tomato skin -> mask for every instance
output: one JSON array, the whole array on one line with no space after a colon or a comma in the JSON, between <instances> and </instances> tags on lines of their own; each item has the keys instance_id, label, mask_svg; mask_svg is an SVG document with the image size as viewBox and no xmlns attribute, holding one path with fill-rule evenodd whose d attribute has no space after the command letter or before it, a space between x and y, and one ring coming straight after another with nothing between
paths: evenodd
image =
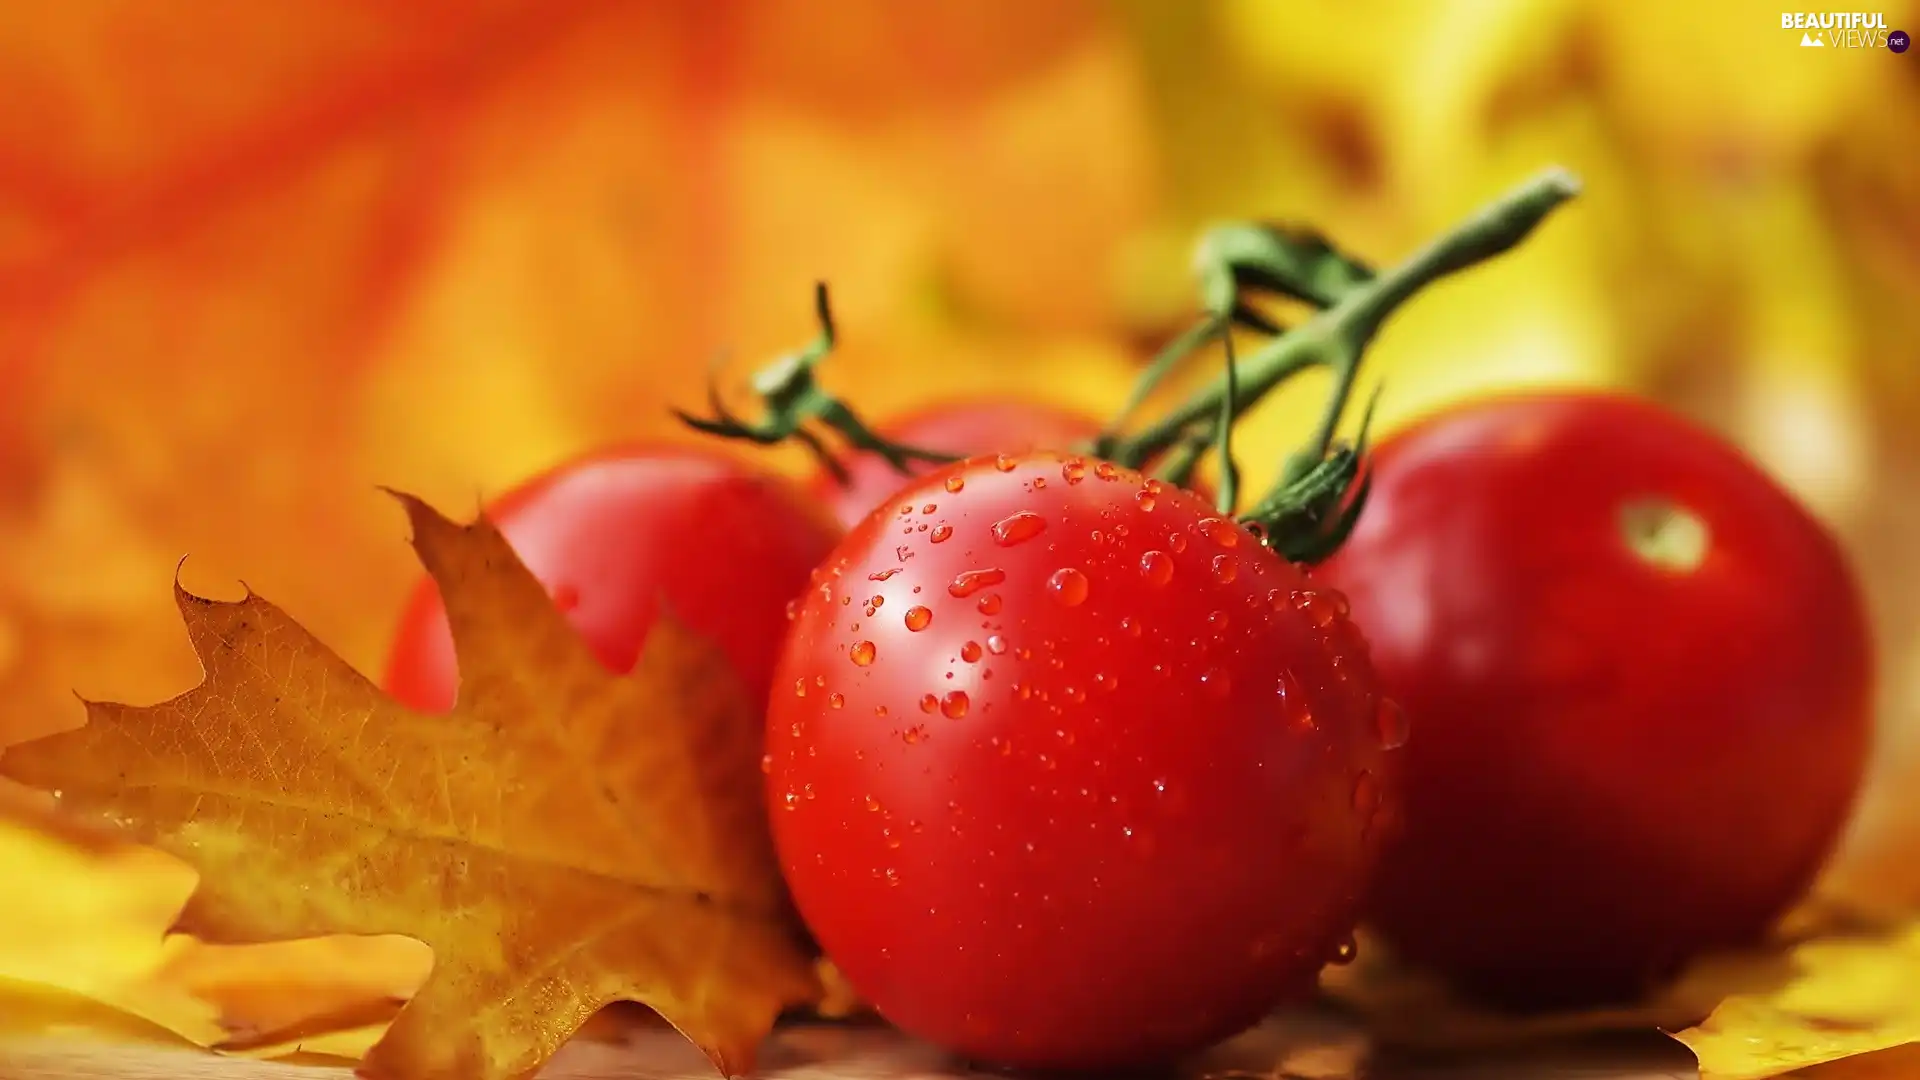
<instances>
[{"instance_id":1,"label":"tomato skin","mask_svg":"<svg viewBox=\"0 0 1920 1080\"><path fill-rule=\"evenodd\" d=\"M1379 446L1372 498L1351 540L1315 576L1345 591L1370 638L1381 681L1407 708L1418 730L1408 749L1405 839L1385 861L1370 918L1405 958L1435 967L1481 998L1518 1007L1595 1004L1634 996L1704 950L1748 944L1806 890L1848 817L1869 751L1872 653L1862 600L1836 541L1794 500L1726 442L1650 403L1609 395L1567 393L1489 400L1440 414ZM1685 508L1706 525L1709 546L1696 569L1663 568L1635 553L1622 532L1623 507L1657 498Z\"/></svg>"},{"instance_id":2,"label":"tomato skin","mask_svg":"<svg viewBox=\"0 0 1920 1080\"><path fill-rule=\"evenodd\" d=\"M903 416L882 426L880 434L891 441L930 450L973 456L1002 453L1017 454L1040 448L1072 450L1093 439L1100 431L1101 421L1081 412L1043 403L1013 399L980 399L945 403ZM812 484L815 495L827 503L844 528L853 528L876 506L911 483L911 479L942 467L936 463L916 462L911 476L904 476L882 458L872 453L855 453L842 460L849 477L845 485L823 469Z\"/></svg>"},{"instance_id":3,"label":"tomato skin","mask_svg":"<svg viewBox=\"0 0 1920 1080\"><path fill-rule=\"evenodd\" d=\"M629 446L582 457L532 479L491 504L486 512L601 661L613 672L630 671L663 600L687 626L714 642L727 654L754 702L764 702L779 643L786 630L785 606L806 587L811 570L831 550L840 532L791 483L719 454L672 446ZM443 711L453 706L458 678L444 607L433 581L422 578L405 609L388 662L384 685L398 701L422 711Z\"/></svg>"},{"instance_id":4,"label":"tomato skin","mask_svg":"<svg viewBox=\"0 0 1920 1080\"><path fill-rule=\"evenodd\" d=\"M1111 466L1044 450L1016 459L976 459L928 474L849 532L805 598L778 667L768 715L768 788L775 839L794 898L818 941L863 998L899 1027L976 1059L1034 1068L1090 1068L1166 1060L1249 1026L1286 995L1305 992L1352 927L1379 844L1389 833L1392 784L1364 642L1333 596L1306 592L1303 576L1192 494Z\"/></svg>"}]
</instances>

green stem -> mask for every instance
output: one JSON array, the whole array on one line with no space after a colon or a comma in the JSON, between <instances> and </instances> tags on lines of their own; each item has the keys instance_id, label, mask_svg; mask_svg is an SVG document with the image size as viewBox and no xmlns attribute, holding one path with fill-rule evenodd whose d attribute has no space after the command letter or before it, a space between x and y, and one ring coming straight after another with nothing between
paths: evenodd
<instances>
[{"instance_id":1,"label":"green stem","mask_svg":"<svg viewBox=\"0 0 1920 1080\"><path fill-rule=\"evenodd\" d=\"M1312 444L1324 456L1348 396L1360 356L1386 318L1416 292L1442 278L1503 253L1525 238L1550 212L1579 192L1577 179L1557 167L1541 174L1488 206L1404 262L1352 287L1337 303L1240 361L1233 414L1235 419L1290 377L1311 367L1331 367L1340 383ZM1146 430L1115 445L1112 461L1135 468L1175 443L1190 426L1220 409L1228 384L1224 375Z\"/></svg>"}]
</instances>

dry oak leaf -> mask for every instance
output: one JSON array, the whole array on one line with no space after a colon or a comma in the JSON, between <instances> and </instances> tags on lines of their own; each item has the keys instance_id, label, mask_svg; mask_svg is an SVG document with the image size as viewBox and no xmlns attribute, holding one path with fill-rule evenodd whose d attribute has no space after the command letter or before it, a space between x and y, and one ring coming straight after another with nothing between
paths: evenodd
<instances>
[{"instance_id":1,"label":"dry oak leaf","mask_svg":"<svg viewBox=\"0 0 1920 1080\"><path fill-rule=\"evenodd\" d=\"M458 526L412 496L399 495L412 524L414 549L446 599L463 685L451 715L423 715L397 705L278 608L254 595L226 603L174 591L206 678L196 689L150 708L89 702L87 726L13 747L0 761L0 773L58 793L64 808L113 821L192 864L202 875L177 928L220 943L243 943L337 933L412 936L434 949L434 970L361 1064L364 1074L408 1080L501 1080L533 1073L602 1005L628 999L655 1008L729 1075L744 1072L780 1010L817 1000L819 988L780 879L762 806L758 718L719 653L662 617L630 676L604 671L490 522Z\"/></svg>"}]
</instances>

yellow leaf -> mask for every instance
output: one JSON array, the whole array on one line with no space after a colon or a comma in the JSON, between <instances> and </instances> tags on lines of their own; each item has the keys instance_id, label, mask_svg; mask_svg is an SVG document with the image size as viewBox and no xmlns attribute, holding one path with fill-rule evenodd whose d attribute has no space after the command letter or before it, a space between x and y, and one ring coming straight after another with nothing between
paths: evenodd
<instances>
[{"instance_id":1,"label":"yellow leaf","mask_svg":"<svg viewBox=\"0 0 1920 1080\"><path fill-rule=\"evenodd\" d=\"M1778 986L1763 992L1736 994L1721 1002L1703 1022L1675 1035L1699 1057L1704 1080L1761 1080L1812 1065L1920 1041L1920 923L1881 936L1837 937L1810 940L1795 947L1789 955L1794 972Z\"/></svg>"},{"instance_id":2,"label":"yellow leaf","mask_svg":"<svg viewBox=\"0 0 1920 1080\"><path fill-rule=\"evenodd\" d=\"M331 934L406 934L434 948L434 970L365 1059L368 1072L388 1077L507 1078L532 1073L598 1008L622 998L654 1007L729 1073L746 1070L777 1012L819 996L815 974L797 939L762 811L757 717L717 652L665 619L654 629L631 676L612 676L594 659L490 523L461 527L404 495L418 553L446 599L462 677L461 699L450 716L424 716L399 707L279 609L253 594L233 603L199 598L176 586L176 598L207 677L198 688L151 708L90 703L88 725L10 749L0 763L7 776L60 792L63 806L126 825L137 837L188 860L203 874L179 925L207 939L235 943Z\"/></svg>"}]
</instances>

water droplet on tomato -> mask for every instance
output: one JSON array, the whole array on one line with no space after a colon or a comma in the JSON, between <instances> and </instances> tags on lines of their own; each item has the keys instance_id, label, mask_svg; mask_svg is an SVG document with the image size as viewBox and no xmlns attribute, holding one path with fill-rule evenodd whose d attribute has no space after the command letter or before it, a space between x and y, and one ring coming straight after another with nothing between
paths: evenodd
<instances>
[{"instance_id":1,"label":"water droplet on tomato","mask_svg":"<svg viewBox=\"0 0 1920 1080\"><path fill-rule=\"evenodd\" d=\"M1062 464L1062 476L1070 484L1077 484L1083 480L1086 468L1084 460L1079 458L1070 458Z\"/></svg>"},{"instance_id":2,"label":"water droplet on tomato","mask_svg":"<svg viewBox=\"0 0 1920 1080\"><path fill-rule=\"evenodd\" d=\"M1229 674L1223 669L1215 667L1203 672L1200 678L1204 690L1213 697L1224 698L1231 692L1231 680Z\"/></svg>"},{"instance_id":3,"label":"water droplet on tomato","mask_svg":"<svg viewBox=\"0 0 1920 1080\"><path fill-rule=\"evenodd\" d=\"M1267 539L1265 528L1257 521L1244 522L1242 527L1252 536L1256 543L1266 547Z\"/></svg>"},{"instance_id":4,"label":"water droplet on tomato","mask_svg":"<svg viewBox=\"0 0 1920 1080\"><path fill-rule=\"evenodd\" d=\"M1066 607L1080 606L1088 598L1090 583L1086 574L1079 569L1069 567L1056 570L1049 579L1048 588L1056 600Z\"/></svg>"},{"instance_id":5,"label":"water droplet on tomato","mask_svg":"<svg viewBox=\"0 0 1920 1080\"><path fill-rule=\"evenodd\" d=\"M982 657L982 646L976 641L968 640L962 646L959 653L961 660L969 663L976 662Z\"/></svg>"},{"instance_id":6,"label":"water droplet on tomato","mask_svg":"<svg viewBox=\"0 0 1920 1080\"><path fill-rule=\"evenodd\" d=\"M883 582L891 578L901 572L901 568L895 567L880 571L869 575L869 580L879 582Z\"/></svg>"},{"instance_id":7,"label":"water droplet on tomato","mask_svg":"<svg viewBox=\"0 0 1920 1080\"><path fill-rule=\"evenodd\" d=\"M1006 454L998 454L995 460L995 466L998 471L1005 472L1011 472L1017 467L1018 461L1013 457Z\"/></svg>"},{"instance_id":8,"label":"water droplet on tomato","mask_svg":"<svg viewBox=\"0 0 1920 1080\"><path fill-rule=\"evenodd\" d=\"M933 693L927 693L922 696L919 702L920 710L926 713L932 713L939 707L939 699Z\"/></svg>"},{"instance_id":9,"label":"water droplet on tomato","mask_svg":"<svg viewBox=\"0 0 1920 1080\"><path fill-rule=\"evenodd\" d=\"M1272 610L1279 611L1286 609L1289 605L1288 592L1277 588L1269 590L1266 596L1267 603Z\"/></svg>"},{"instance_id":10,"label":"water droplet on tomato","mask_svg":"<svg viewBox=\"0 0 1920 1080\"><path fill-rule=\"evenodd\" d=\"M888 866L884 873L885 879L889 887L898 887L901 883L901 879L897 869Z\"/></svg>"},{"instance_id":11,"label":"water droplet on tomato","mask_svg":"<svg viewBox=\"0 0 1920 1080\"><path fill-rule=\"evenodd\" d=\"M970 701L966 691L955 690L947 693L941 701L940 706L942 712L947 718L956 719L964 717L968 712Z\"/></svg>"},{"instance_id":12,"label":"water droplet on tomato","mask_svg":"<svg viewBox=\"0 0 1920 1080\"><path fill-rule=\"evenodd\" d=\"M925 730L923 726L917 725L905 729L902 733L902 739L908 745L915 745L920 742Z\"/></svg>"},{"instance_id":13,"label":"water droplet on tomato","mask_svg":"<svg viewBox=\"0 0 1920 1080\"><path fill-rule=\"evenodd\" d=\"M1157 778L1152 781L1152 786L1156 794L1165 794L1167 791L1167 783L1165 779Z\"/></svg>"},{"instance_id":14,"label":"water droplet on tomato","mask_svg":"<svg viewBox=\"0 0 1920 1080\"><path fill-rule=\"evenodd\" d=\"M1348 935L1337 943L1332 954L1329 959L1329 963L1340 966L1351 964L1358 956L1358 944L1352 935Z\"/></svg>"},{"instance_id":15,"label":"water droplet on tomato","mask_svg":"<svg viewBox=\"0 0 1920 1080\"><path fill-rule=\"evenodd\" d=\"M880 802L871 794L865 795L865 803L866 809L870 812L879 812L882 808Z\"/></svg>"},{"instance_id":16,"label":"water droplet on tomato","mask_svg":"<svg viewBox=\"0 0 1920 1080\"><path fill-rule=\"evenodd\" d=\"M1143 489L1135 493L1134 498L1139 509L1144 512L1150 512L1154 510L1157 504L1155 495L1149 490Z\"/></svg>"},{"instance_id":17,"label":"water droplet on tomato","mask_svg":"<svg viewBox=\"0 0 1920 1080\"><path fill-rule=\"evenodd\" d=\"M1033 538L1045 530L1047 522L1040 515L1031 511L1019 511L991 525L991 533L996 544L1005 547L1015 546Z\"/></svg>"},{"instance_id":18,"label":"water droplet on tomato","mask_svg":"<svg viewBox=\"0 0 1920 1080\"><path fill-rule=\"evenodd\" d=\"M1101 672L1094 675L1093 680L1094 684L1105 692L1111 692L1118 689L1118 677L1110 673Z\"/></svg>"},{"instance_id":19,"label":"water droplet on tomato","mask_svg":"<svg viewBox=\"0 0 1920 1080\"><path fill-rule=\"evenodd\" d=\"M796 810L800 801L798 793L793 791L784 792L783 801L783 809L790 811Z\"/></svg>"},{"instance_id":20,"label":"water droplet on tomato","mask_svg":"<svg viewBox=\"0 0 1920 1080\"><path fill-rule=\"evenodd\" d=\"M1076 686L1069 686L1064 689L1063 693L1069 702L1076 704L1084 703L1086 696L1085 690Z\"/></svg>"},{"instance_id":21,"label":"water droplet on tomato","mask_svg":"<svg viewBox=\"0 0 1920 1080\"><path fill-rule=\"evenodd\" d=\"M1207 620L1216 633L1228 630L1231 624L1230 616L1226 611L1218 610L1211 612Z\"/></svg>"},{"instance_id":22,"label":"water droplet on tomato","mask_svg":"<svg viewBox=\"0 0 1920 1080\"><path fill-rule=\"evenodd\" d=\"M889 713L888 707L884 705L876 705L874 711L874 715L879 718L885 718Z\"/></svg>"},{"instance_id":23,"label":"water droplet on tomato","mask_svg":"<svg viewBox=\"0 0 1920 1080\"><path fill-rule=\"evenodd\" d=\"M1140 622L1131 616L1127 616L1120 620L1119 627L1122 632L1129 637L1137 639L1142 636L1143 631Z\"/></svg>"},{"instance_id":24,"label":"water droplet on tomato","mask_svg":"<svg viewBox=\"0 0 1920 1080\"><path fill-rule=\"evenodd\" d=\"M902 841L900 837L894 834L893 830L889 827L883 827L881 833L887 848L891 850L898 850L902 845Z\"/></svg>"},{"instance_id":25,"label":"water droplet on tomato","mask_svg":"<svg viewBox=\"0 0 1920 1080\"><path fill-rule=\"evenodd\" d=\"M1217 517L1210 517L1199 520L1196 527L1203 535L1220 546L1229 548L1237 546L1239 536L1237 528L1231 521Z\"/></svg>"},{"instance_id":26,"label":"water droplet on tomato","mask_svg":"<svg viewBox=\"0 0 1920 1080\"><path fill-rule=\"evenodd\" d=\"M1183 532L1175 531L1168 536L1168 547L1176 554L1184 552L1188 545L1188 539Z\"/></svg>"},{"instance_id":27,"label":"water droplet on tomato","mask_svg":"<svg viewBox=\"0 0 1920 1080\"><path fill-rule=\"evenodd\" d=\"M787 621L793 621L797 619L799 611L799 601L795 599L788 601L785 608Z\"/></svg>"},{"instance_id":28,"label":"water droplet on tomato","mask_svg":"<svg viewBox=\"0 0 1920 1080\"><path fill-rule=\"evenodd\" d=\"M1210 564L1213 577L1218 581L1224 584L1233 582L1237 577L1239 567L1237 557L1231 554L1223 553L1215 556Z\"/></svg>"},{"instance_id":29,"label":"water droplet on tomato","mask_svg":"<svg viewBox=\"0 0 1920 1080\"><path fill-rule=\"evenodd\" d=\"M1004 581L1006 576L1004 570L993 568L986 568L966 571L956 575L948 587L949 594L956 598L964 598L973 594L981 589Z\"/></svg>"},{"instance_id":30,"label":"water droplet on tomato","mask_svg":"<svg viewBox=\"0 0 1920 1080\"><path fill-rule=\"evenodd\" d=\"M1047 482L1045 476L1036 476L1030 481L1029 490L1040 490L1046 487Z\"/></svg>"},{"instance_id":31,"label":"water droplet on tomato","mask_svg":"<svg viewBox=\"0 0 1920 1080\"><path fill-rule=\"evenodd\" d=\"M924 630L929 626L933 616L932 612L927 607L915 605L905 612L903 619L904 624L910 632L919 632Z\"/></svg>"},{"instance_id":32,"label":"water droplet on tomato","mask_svg":"<svg viewBox=\"0 0 1920 1080\"><path fill-rule=\"evenodd\" d=\"M1376 731L1381 747L1386 750L1398 749L1407 743L1410 733L1410 724L1405 710L1393 699L1381 696L1377 706L1375 720Z\"/></svg>"},{"instance_id":33,"label":"water droplet on tomato","mask_svg":"<svg viewBox=\"0 0 1920 1080\"><path fill-rule=\"evenodd\" d=\"M794 689L796 697L805 697L807 690L807 683L804 677L796 679Z\"/></svg>"},{"instance_id":34,"label":"water droplet on tomato","mask_svg":"<svg viewBox=\"0 0 1920 1080\"><path fill-rule=\"evenodd\" d=\"M895 551L896 557L899 562L903 563L913 557L914 553L907 545L899 545Z\"/></svg>"},{"instance_id":35,"label":"water droplet on tomato","mask_svg":"<svg viewBox=\"0 0 1920 1080\"><path fill-rule=\"evenodd\" d=\"M828 701L830 708L835 710L842 709L845 704L845 698L840 692L834 692L829 695Z\"/></svg>"},{"instance_id":36,"label":"water droplet on tomato","mask_svg":"<svg viewBox=\"0 0 1920 1080\"><path fill-rule=\"evenodd\" d=\"M1110 481L1115 480L1118 476L1118 468L1110 462L1101 461L1095 467L1095 473L1101 480Z\"/></svg>"},{"instance_id":37,"label":"water droplet on tomato","mask_svg":"<svg viewBox=\"0 0 1920 1080\"><path fill-rule=\"evenodd\" d=\"M861 640L853 643L849 649L849 658L857 666L865 667L872 664L877 654L877 648L873 642L868 640Z\"/></svg>"},{"instance_id":38,"label":"water droplet on tomato","mask_svg":"<svg viewBox=\"0 0 1920 1080\"><path fill-rule=\"evenodd\" d=\"M987 651L994 655L1003 655L1007 649L1007 643L1002 635L995 633L988 636L985 643Z\"/></svg>"},{"instance_id":39,"label":"water droplet on tomato","mask_svg":"<svg viewBox=\"0 0 1920 1080\"><path fill-rule=\"evenodd\" d=\"M1371 771L1362 769L1356 777L1352 793L1352 806L1364 823L1369 822L1379 807L1381 799L1381 792L1379 783Z\"/></svg>"},{"instance_id":40,"label":"water droplet on tomato","mask_svg":"<svg viewBox=\"0 0 1920 1080\"><path fill-rule=\"evenodd\" d=\"M946 524L940 524L932 529L929 535L930 542L935 543L941 543L948 539L952 534L952 527Z\"/></svg>"},{"instance_id":41,"label":"water droplet on tomato","mask_svg":"<svg viewBox=\"0 0 1920 1080\"><path fill-rule=\"evenodd\" d=\"M981 597L975 606L979 612L986 615L995 615L1001 610L1003 601L1000 595L996 593L990 593Z\"/></svg>"},{"instance_id":42,"label":"water droplet on tomato","mask_svg":"<svg viewBox=\"0 0 1920 1080\"><path fill-rule=\"evenodd\" d=\"M1141 556L1139 565L1142 576L1150 585L1165 586L1171 581L1174 573L1174 561L1167 553L1156 550L1150 550Z\"/></svg>"},{"instance_id":43,"label":"water droplet on tomato","mask_svg":"<svg viewBox=\"0 0 1920 1080\"><path fill-rule=\"evenodd\" d=\"M964 489L965 481L963 477L959 475L954 475L947 478L944 485L946 490L951 493L959 493Z\"/></svg>"},{"instance_id":44,"label":"water droplet on tomato","mask_svg":"<svg viewBox=\"0 0 1920 1080\"><path fill-rule=\"evenodd\" d=\"M761 761L761 771L765 774L770 775L773 770L774 760L772 754L763 754Z\"/></svg>"}]
</instances>

